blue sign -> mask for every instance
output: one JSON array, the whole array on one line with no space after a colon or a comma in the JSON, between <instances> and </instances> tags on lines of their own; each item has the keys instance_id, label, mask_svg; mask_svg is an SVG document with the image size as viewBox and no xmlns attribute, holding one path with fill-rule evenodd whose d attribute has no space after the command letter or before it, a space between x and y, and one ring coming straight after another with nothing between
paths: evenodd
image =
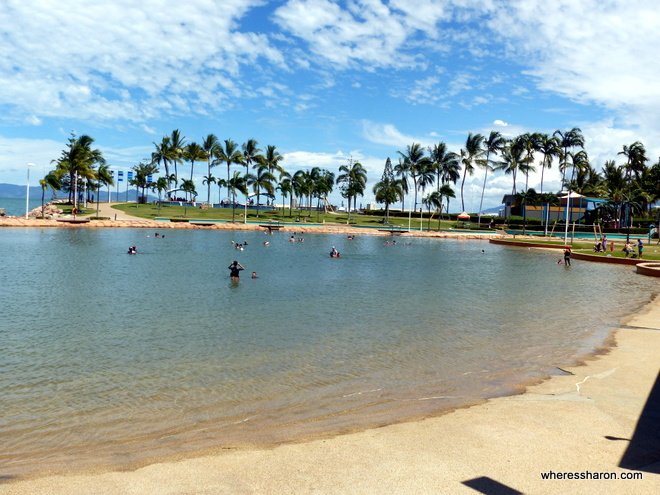
<instances>
[{"instance_id":1,"label":"blue sign","mask_svg":"<svg viewBox=\"0 0 660 495\"><path fill-rule=\"evenodd\" d=\"M133 179L133 173L132 171L128 171L128 179L129 181Z\"/></svg>"},{"instance_id":2,"label":"blue sign","mask_svg":"<svg viewBox=\"0 0 660 495\"><path fill-rule=\"evenodd\" d=\"M147 177L147 181L148 183L152 183L153 179L153 176L152 175L148 175Z\"/></svg>"},{"instance_id":3,"label":"blue sign","mask_svg":"<svg viewBox=\"0 0 660 495\"><path fill-rule=\"evenodd\" d=\"M119 182L123 181L123 171L119 171L118 174L118 180Z\"/></svg>"}]
</instances>

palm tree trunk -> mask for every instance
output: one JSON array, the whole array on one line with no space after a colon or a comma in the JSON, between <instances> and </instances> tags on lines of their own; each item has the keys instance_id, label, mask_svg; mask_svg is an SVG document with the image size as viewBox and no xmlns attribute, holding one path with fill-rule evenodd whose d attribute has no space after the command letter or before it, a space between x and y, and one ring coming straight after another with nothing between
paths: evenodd
<instances>
[{"instance_id":1,"label":"palm tree trunk","mask_svg":"<svg viewBox=\"0 0 660 495\"><path fill-rule=\"evenodd\" d=\"M484 180L480 202L478 217L478 226L480 226L481 214L482 213L483 201L485 191L486 181L488 169L485 170Z\"/></svg>"}]
</instances>

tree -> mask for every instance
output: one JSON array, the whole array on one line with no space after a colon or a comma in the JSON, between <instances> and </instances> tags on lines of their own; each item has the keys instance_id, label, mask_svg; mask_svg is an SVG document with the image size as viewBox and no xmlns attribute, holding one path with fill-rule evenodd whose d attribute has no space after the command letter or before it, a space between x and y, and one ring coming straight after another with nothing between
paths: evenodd
<instances>
[{"instance_id":1,"label":"tree","mask_svg":"<svg viewBox=\"0 0 660 495\"><path fill-rule=\"evenodd\" d=\"M525 173L526 182L525 180L525 188L527 191L529 184L529 176L530 172L535 172L535 167L533 166L534 160L534 154L538 147L538 143L540 134L536 133L526 133L520 136L524 150L525 150L526 157L520 169Z\"/></svg>"},{"instance_id":2,"label":"tree","mask_svg":"<svg viewBox=\"0 0 660 495\"><path fill-rule=\"evenodd\" d=\"M450 198L455 198L455 193L449 184L443 184L438 191L442 202L442 198L446 198L446 205L447 203L446 210L449 215L449 210ZM441 208L440 216L442 216L442 210Z\"/></svg>"},{"instance_id":3,"label":"tree","mask_svg":"<svg viewBox=\"0 0 660 495\"><path fill-rule=\"evenodd\" d=\"M484 139L484 135L478 134L474 135L470 132L466 141L465 148L461 149L460 154L460 159L463 170L463 177L461 185L461 191L462 211L465 211L464 194L464 185L468 174L473 176L475 168L475 165L483 166L483 159L480 157L483 155L484 151L481 146Z\"/></svg>"},{"instance_id":4,"label":"tree","mask_svg":"<svg viewBox=\"0 0 660 495\"><path fill-rule=\"evenodd\" d=\"M383 174L380 181L375 184L372 190L375 196L376 203L385 203L385 222L389 223L389 206L403 197L403 189L401 181L394 179L394 172L390 158L388 157L386 161Z\"/></svg>"},{"instance_id":5,"label":"tree","mask_svg":"<svg viewBox=\"0 0 660 495\"><path fill-rule=\"evenodd\" d=\"M533 205L537 204L539 199L538 195L534 189L530 187L526 192L518 193L516 195L516 201L520 202L523 213L523 234L525 233L526 223L527 210L526 205L528 204Z\"/></svg>"},{"instance_id":6,"label":"tree","mask_svg":"<svg viewBox=\"0 0 660 495\"><path fill-rule=\"evenodd\" d=\"M337 177L337 184L341 184L342 196L348 199L348 210L347 225L350 221L351 201L353 199L356 210L357 208L356 204L357 196L363 196L367 180L367 173L361 163L349 159L348 165L343 165L339 167L339 171L343 173Z\"/></svg>"},{"instance_id":7,"label":"tree","mask_svg":"<svg viewBox=\"0 0 660 495\"><path fill-rule=\"evenodd\" d=\"M264 157L264 161L268 168L268 172L274 175L276 173L281 174L285 171L280 164L285 158L275 149L277 148L273 145L268 145Z\"/></svg>"},{"instance_id":8,"label":"tree","mask_svg":"<svg viewBox=\"0 0 660 495\"><path fill-rule=\"evenodd\" d=\"M483 142L484 150L487 154L482 166L484 169L484 179L478 215L478 225L480 225L481 216L483 205L483 200L485 192L486 182L488 172L494 170L490 156L492 154L498 154L505 146L507 141L498 131L491 131L488 137Z\"/></svg>"},{"instance_id":9,"label":"tree","mask_svg":"<svg viewBox=\"0 0 660 495\"><path fill-rule=\"evenodd\" d=\"M140 162L137 166L131 168L135 172L134 177L129 183L139 189L141 189L140 197L136 198L136 203L139 204L142 197L146 199L145 190L152 187L148 180L148 176L158 173L158 168L156 164Z\"/></svg>"},{"instance_id":10,"label":"tree","mask_svg":"<svg viewBox=\"0 0 660 495\"><path fill-rule=\"evenodd\" d=\"M516 195L516 182L517 172L524 163L525 159L523 155L524 150L520 139L516 138L512 141L509 141L501 153L501 161L495 166L495 170L503 170L506 175L512 175L513 183L512 194Z\"/></svg>"},{"instance_id":11,"label":"tree","mask_svg":"<svg viewBox=\"0 0 660 495\"><path fill-rule=\"evenodd\" d=\"M252 185L257 196L257 203L256 216L259 217L260 197L262 189L267 192L269 196L273 196L274 190L274 183L276 180L275 176L269 172L269 168L267 164L262 162L255 165L254 170L256 170L256 174L249 174L246 176L248 185Z\"/></svg>"},{"instance_id":12,"label":"tree","mask_svg":"<svg viewBox=\"0 0 660 495\"><path fill-rule=\"evenodd\" d=\"M413 208L416 212L417 198L417 194L419 185L418 183L421 175L423 178L422 183L427 184L427 179L429 171L432 173L431 165L432 163L430 159L425 156L423 147L418 143L414 143L408 145L405 152L397 151L402 158L407 168L408 175L413 179L414 197L414 206Z\"/></svg>"},{"instance_id":13,"label":"tree","mask_svg":"<svg viewBox=\"0 0 660 495\"><path fill-rule=\"evenodd\" d=\"M243 164L248 171L255 163L255 165L263 161L264 159L263 155L260 154L262 150L258 148L258 142L254 139L250 139L245 143L243 143L242 148Z\"/></svg>"},{"instance_id":14,"label":"tree","mask_svg":"<svg viewBox=\"0 0 660 495\"><path fill-rule=\"evenodd\" d=\"M402 205L401 209L403 213L405 209L405 194L407 194L409 190L408 185L408 179L410 172L410 166L403 158L399 158L398 164L394 166L394 172L400 183L403 193L401 197Z\"/></svg>"},{"instance_id":15,"label":"tree","mask_svg":"<svg viewBox=\"0 0 660 495\"><path fill-rule=\"evenodd\" d=\"M239 149L237 143L230 139L226 139L224 142L224 146L220 145L217 155L218 160L226 163L227 167L227 180L228 196L231 195L229 188L230 176L230 169L231 165L236 165L243 164L244 158Z\"/></svg>"},{"instance_id":16,"label":"tree","mask_svg":"<svg viewBox=\"0 0 660 495\"><path fill-rule=\"evenodd\" d=\"M228 193L232 196L232 222L235 222L236 198L236 193L237 191L247 196L248 190L245 178L236 170L233 175L227 182Z\"/></svg>"},{"instance_id":17,"label":"tree","mask_svg":"<svg viewBox=\"0 0 660 495\"><path fill-rule=\"evenodd\" d=\"M540 134L538 141L538 150L543 156L541 164L542 168L540 188L540 194L543 194L544 173L545 169L552 169L552 159L561 155L561 150L558 139L554 136L551 136L547 134Z\"/></svg>"},{"instance_id":18,"label":"tree","mask_svg":"<svg viewBox=\"0 0 660 495\"><path fill-rule=\"evenodd\" d=\"M61 176L55 171L50 171L44 178L39 181L42 191L42 196L41 200L42 206L42 219L44 216L45 204L45 193L46 189L50 188L54 191L59 191L62 187Z\"/></svg>"},{"instance_id":19,"label":"tree","mask_svg":"<svg viewBox=\"0 0 660 495\"><path fill-rule=\"evenodd\" d=\"M171 176L169 172L169 168L168 164L170 160L171 150L170 141L170 137L164 136L160 144L153 142L154 146L156 147L156 151L151 153L152 162L160 166L161 163L164 164L165 170L165 175L168 181L168 186L169 188L170 180Z\"/></svg>"},{"instance_id":20,"label":"tree","mask_svg":"<svg viewBox=\"0 0 660 495\"><path fill-rule=\"evenodd\" d=\"M216 178L212 176L209 171L209 176L204 176L203 179L202 183L203 185L207 185L207 201L209 205L211 205L210 198L210 192L211 184L213 184L217 183L217 182Z\"/></svg>"},{"instance_id":21,"label":"tree","mask_svg":"<svg viewBox=\"0 0 660 495\"><path fill-rule=\"evenodd\" d=\"M56 163L56 168L60 176L67 175L68 179L69 200L73 202L75 207L77 207L77 185L79 179L93 178L95 173L93 168L95 164L105 164L105 160L100 150L91 148L94 139L87 135L82 135L77 138L73 132L67 143L67 149L63 150L60 158L51 162Z\"/></svg>"},{"instance_id":22,"label":"tree","mask_svg":"<svg viewBox=\"0 0 660 495\"><path fill-rule=\"evenodd\" d=\"M428 210L428 219L427 230L430 231L431 213L431 208L433 208L437 211L439 208L441 213L442 209L442 196L438 189L424 198L423 199L423 203L427 206ZM438 230L440 229L440 225L441 219L439 215L438 220Z\"/></svg>"},{"instance_id":23,"label":"tree","mask_svg":"<svg viewBox=\"0 0 660 495\"><path fill-rule=\"evenodd\" d=\"M185 137L182 137L178 129L172 131L171 137L169 139L169 148L167 151L168 156L170 161L174 163L175 169L174 174L178 182L177 163L181 164L183 160L183 156L185 145Z\"/></svg>"},{"instance_id":24,"label":"tree","mask_svg":"<svg viewBox=\"0 0 660 495\"><path fill-rule=\"evenodd\" d=\"M321 206L321 200L327 201L327 195L331 193L333 189L335 181L335 174L329 171L315 166L310 172L312 184L312 196L317 197L317 220ZM324 202L324 212L326 211Z\"/></svg>"},{"instance_id":25,"label":"tree","mask_svg":"<svg viewBox=\"0 0 660 495\"><path fill-rule=\"evenodd\" d=\"M305 170L299 170L294 173L292 180L292 185L294 193L299 200L299 212L301 212L302 198L307 197L311 200L311 196L313 189L313 185L310 172Z\"/></svg>"},{"instance_id":26,"label":"tree","mask_svg":"<svg viewBox=\"0 0 660 495\"><path fill-rule=\"evenodd\" d=\"M291 215L293 195L293 187L292 183L291 176L288 172L284 171L280 175L280 180L278 186L275 188L282 193L282 216L284 216L285 204L285 200L288 196L290 199L290 217Z\"/></svg>"},{"instance_id":27,"label":"tree","mask_svg":"<svg viewBox=\"0 0 660 495\"><path fill-rule=\"evenodd\" d=\"M202 148L205 154L207 162L207 177L212 179L211 168L216 165L217 156L221 148L217 137L213 134L208 134L204 139L202 144ZM211 205L210 196L210 183L208 183L207 194L207 202ZM216 182L214 178L214 183ZM220 201L220 198L217 199Z\"/></svg>"},{"instance_id":28,"label":"tree","mask_svg":"<svg viewBox=\"0 0 660 495\"><path fill-rule=\"evenodd\" d=\"M104 164L99 166L98 170L96 172L96 178L98 185L99 191L102 186L110 186L114 185L114 181L110 170L108 164ZM97 211L96 216L99 217L100 199L100 195L101 194L97 193Z\"/></svg>"},{"instance_id":29,"label":"tree","mask_svg":"<svg viewBox=\"0 0 660 495\"><path fill-rule=\"evenodd\" d=\"M584 138L581 129L577 127L575 127L569 131L564 131L556 130L553 134L557 139L561 151L560 154L560 162L559 166L562 173L562 184L566 184L566 171L570 165L568 161L569 155L569 150L577 147L584 148Z\"/></svg>"},{"instance_id":30,"label":"tree","mask_svg":"<svg viewBox=\"0 0 660 495\"><path fill-rule=\"evenodd\" d=\"M181 190L190 195L190 201L192 201L194 196L198 195L197 194L194 182L193 180L185 179L183 179L181 183Z\"/></svg>"},{"instance_id":31,"label":"tree","mask_svg":"<svg viewBox=\"0 0 660 495\"><path fill-rule=\"evenodd\" d=\"M160 213L161 204L162 200L162 192L167 191L169 188L167 177L159 177L154 184L154 188L155 188L158 194L158 212Z\"/></svg>"},{"instance_id":32,"label":"tree","mask_svg":"<svg viewBox=\"0 0 660 495\"><path fill-rule=\"evenodd\" d=\"M182 155L185 159L191 163L191 171L190 180L193 181L194 167L194 163L197 161L202 161L207 159L207 155L203 149L197 142L192 142L185 147Z\"/></svg>"}]
</instances>

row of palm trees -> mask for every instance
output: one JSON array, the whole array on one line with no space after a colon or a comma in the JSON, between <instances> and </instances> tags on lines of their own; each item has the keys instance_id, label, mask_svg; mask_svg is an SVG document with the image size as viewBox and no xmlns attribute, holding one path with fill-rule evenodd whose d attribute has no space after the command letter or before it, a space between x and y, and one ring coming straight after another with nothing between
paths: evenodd
<instances>
[{"instance_id":1,"label":"row of palm trees","mask_svg":"<svg viewBox=\"0 0 660 495\"><path fill-rule=\"evenodd\" d=\"M567 131L557 131L553 134L527 133L508 139L495 130L487 136L470 133L459 152L450 152L443 141L425 149L419 142L408 145L404 151L396 151L400 158L395 166L388 157L381 180L374 185L373 192L378 203L384 204L387 218L391 204L401 201L403 210L406 195L413 194L412 210L425 207L449 211L449 199L457 197L452 187L460 183L461 209L465 212L464 189L466 179L480 169L484 174L479 212L481 213L488 175L499 171L512 176L512 194L516 196L520 173L525 177L524 195L529 189L529 175L541 167L540 193L543 194L545 170L553 167L556 158L562 179L563 189L590 196L610 199L619 216L641 205L645 208L657 200L660 181L660 163L648 168L645 147L639 142L624 146L620 154L627 160L620 166L608 160L600 173L591 165L584 147L584 137L578 127ZM336 185L347 200L349 214L357 208L357 198L365 195L367 174L362 164L351 159L339 168L339 175L320 167L288 173L282 166L284 158L272 144L262 150L254 138L240 145L229 138L221 142L213 133L206 136L200 144L193 142L188 143L177 129L157 143L151 157L133 168L136 177L130 183L142 190L143 197L147 189L157 190L160 198L163 192L181 190L192 196L197 194L193 180L195 163L206 162L207 173L203 178L209 203L213 183L236 205L236 193L248 195L251 187L257 197L257 216L262 194L274 199L276 191L282 194L282 205L288 197L290 215L294 197L307 202L311 212L313 199L317 200L317 207L327 203L327 197ZM42 181L42 188L67 189L71 200L80 187L90 192L113 184L113 179L102 153L93 147L94 139L85 135L79 137L72 134L60 158L52 161L57 165ZM190 178L179 179L179 165L190 163ZM226 165L226 179L213 176L213 169ZM146 177L160 173L161 165L166 174L151 184Z\"/></svg>"}]
</instances>

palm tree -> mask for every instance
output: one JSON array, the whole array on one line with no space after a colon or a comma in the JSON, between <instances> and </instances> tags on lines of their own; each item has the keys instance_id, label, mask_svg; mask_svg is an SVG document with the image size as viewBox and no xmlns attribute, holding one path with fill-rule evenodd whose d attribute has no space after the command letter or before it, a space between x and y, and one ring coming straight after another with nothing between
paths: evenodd
<instances>
[{"instance_id":1,"label":"palm tree","mask_svg":"<svg viewBox=\"0 0 660 495\"><path fill-rule=\"evenodd\" d=\"M224 142L224 146L220 145L217 155L218 160L225 162L227 166L227 186L228 190L227 193L229 197L231 194L229 190L230 174L230 167L234 164L236 165L243 164L244 158L239 149L237 143L230 139L226 139ZM235 198L235 193L233 197Z\"/></svg>"},{"instance_id":2,"label":"palm tree","mask_svg":"<svg viewBox=\"0 0 660 495\"><path fill-rule=\"evenodd\" d=\"M352 161L350 158L348 165L343 165L339 167L339 171L343 173L337 177L337 184L341 184L342 196L347 198L348 202L348 210L347 225L350 221L351 203L351 199L353 199L355 208L357 208L356 204L357 196L363 196L367 180L367 173L361 163Z\"/></svg>"},{"instance_id":3,"label":"palm tree","mask_svg":"<svg viewBox=\"0 0 660 495\"><path fill-rule=\"evenodd\" d=\"M305 196L311 198L313 188L313 184L311 180L311 175L309 171L303 170L299 170L295 172L292 178L292 185L294 193L299 200L298 208L301 214L301 210L302 200Z\"/></svg>"},{"instance_id":4,"label":"palm tree","mask_svg":"<svg viewBox=\"0 0 660 495\"><path fill-rule=\"evenodd\" d=\"M267 145L264 157L264 161L268 167L268 172L274 175L276 173L281 174L285 171L280 164L285 158L276 150L276 146L272 145Z\"/></svg>"},{"instance_id":5,"label":"palm tree","mask_svg":"<svg viewBox=\"0 0 660 495\"><path fill-rule=\"evenodd\" d=\"M521 205L523 212L523 234L525 233L526 223L527 210L526 205L528 204L535 205L538 201L538 195L534 189L530 187L526 192L516 193L516 199Z\"/></svg>"},{"instance_id":6,"label":"palm tree","mask_svg":"<svg viewBox=\"0 0 660 495\"><path fill-rule=\"evenodd\" d=\"M209 205L211 204L210 199L210 192L211 184L213 184L217 183L217 182L216 178L212 176L209 171L209 176L204 176L203 179L202 183L203 185L207 185L207 201Z\"/></svg>"},{"instance_id":7,"label":"palm tree","mask_svg":"<svg viewBox=\"0 0 660 495\"><path fill-rule=\"evenodd\" d=\"M205 154L207 162L207 177L211 178L211 168L217 164L216 160L219 152L221 148L217 137L213 134L208 134L204 139L202 144L202 148ZM210 184L208 184L207 201L210 205ZM213 182L215 183L215 179Z\"/></svg>"},{"instance_id":8,"label":"palm tree","mask_svg":"<svg viewBox=\"0 0 660 495\"><path fill-rule=\"evenodd\" d=\"M62 187L61 176L55 171L50 171L44 178L39 181L39 183L42 189L42 196L41 200L42 204L42 218L44 217L45 203L45 193L46 189L50 188L54 191L59 191ZM98 211L97 214L98 217Z\"/></svg>"},{"instance_id":9,"label":"palm tree","mask_svg":"<svg viewBox=\"0 0 660 495\"><path fill-rule=\"evenodd\" d=\"M418 143L414 143L408 145L405 152L397 151L402 158L408 169L408 175L413 179L414 197L414 205L413 210L416 211L418 186L420 176L423 176L422 182L426 184L429 171L432 173L431 164L432 164L431 159L425 156L423 146Z\"/></svg>"},{"instance_id":10,"label":"palm tree","mask_svg":"<svg viewBox=\"0 0 660 495\"><path fill-rule=\"evenodd\" d=\"M96 172L96 179L98 183L99 189L99 193L102 186L110 186L114 185L114 181L109 166L106 164L104 164L99 166L98 170ZM99 217L100 201L100 194L97 193L97 211L96 216Z\"/></svg>"},{"instance_id":11,"label":"palm tree","mask_svg":"<svg viewBox=\"0 0 660 495\"><path fill-rule=\"evenodd\" d=\"M170 161L174 163L175 168L174 175L178 178L177 163L182 163L185 145L185 137L182 137L178 129L173 130L169 141L170 146L169 147L168 154Z\"/></svg>"},{"instance_id":12,"label":"palm tree","mask_svg":"<svg viewBox=\"0 0 660 495\"><path fill-rule=\"evenodd\" d=\"M195 185L193 180L183 179L181 182L181 190L190 195L190 201L194 200L193 199L193 196L197 196Z\"/></svg>"},{"instance_id":13,"label":"palm tree","mask_svg":"<svg viewBox=\"0 0 660 495\"><path fill-rule=\"evenodd\" d=\"M248 185L252 185L257 196L257 203L256 216L259 217L260 196L263 189L271 196L273 196L274 190L274 183L276 180L275 176L269 172L268 164L264 163L257 163L253 169L256 170L256 174L247 174L246 178Z\"/></svg>"},{"instance_id":14,"label":"palm tree","mask_svg":"<svg viewBox=\"0 0 660 495\"><path fill-rule=\"evenodd\" d=\"M405 209L405 194L407 194L409 190L408 185L408 179L410 172L410 168L409 163L405 162L403 158L399 158L398 164L394 166L394 172L400 183L402 188L403 193L401 197L402 204L401 211L403 212Z\"/></svg>"},{"instance_id":15,"label":"palm tree","mask_svg":"<svg viewBox=\"0 0 660 495\"><path fill-rule=\"evenodd\" d=\"M430 231L431 212L431 208L434 208L436 210L440 209L440 215L442 211L442 196L439 190L436 190L431 193L422 200L428 209L428 219L427 230ZM439 215L438 220L438 230L440 229L440 225L441 219Z\"/></svg>"},{"instance_id":16,"label":"palm tree","mask_svg":"<svg viewBox=\"0 0 660 495\"><path fill-rule=\"evenodd\" d=\"M478 134L474 135L470 132L466 141L465 148L461 149L460 154L460 160L463 167L463 177L461 185L461 191L462 211L465 211L464 196L464 185L468 174L473 176L475 169L475 165L483 166L483 159L481 158L484 152L482 148L482 143L484 139L484 135Z\"/></svg>"},{"instance_id":17,"label":"palm tree","mask_svg":"<svg viewBox=\"0 0 660 495\"><path fill-rule=\"evenodd\" d=\"M249 194L248 193L248 189L245 178L236 170L233 175L227 182L228 193L232 196L232 222L235 222L236 198L236 193L237 191L245 195Z\"/></svg>"},{"instance_id":18,"label":"palm tree","mask_svg":"<svg viewBox=\"0 0 660 495\"><path fill-rule=\"evenodd\" d=\"M437 191L440 196L440 199L442 203L442 198L446 198L447 205L446 210L449 216L449 210L450 198L455 198L455 193L448 183L442 185L438 191ZM439 215L442 216L442 208Z\"/></svg>"},{"instance_id":19,"label":"palm tree","mask_svg":"<svg viewBox=\"0 0 660 495\"><path fill-rule=\"evenodd\" d=\"M553 133L553 136L557 137L558 145L562 151L560 154L560 170L562 173L562 184L566 183L566 170L570 165L568 161L569 153L569 149L576 148L574 147L584 148L584 138L581 129L577 127L575 127L569 131L562 131L558 130Z\"/></svg>"},{"instance_id":20,"label":"palm tree","mask_svg":"<svg viewBox=\"0 0 660 495\"><path fill-rule=\"evenodd\" d=\"M158 196L158 212L160 213L161 204L162 200L162 192L167 191L169 188L167 177L159 177L154 184L154 188L157 190Z\"/></svg>"},{"instance_id":21,"label":"palm tree","mask_svg":"<svg viewBox=\"0 0 660 495\"><path fill-rule=\"evenodd\" d=\"M506 175L512 175L513 182L512 195L516 195L516 179L518 170L524 165L525 159L523 155L524 149L519 138L515 138L514 140L509 142L501 152L501 161L495 166L495 170L503 170Z\"/></svg>"},{"instance_id":22,"label":"palm tree","mask_svg":"<svg viewBox=\"0 0 660 495\"><path fill-rule=\"evenodd\" d=\"M73 199L74 207L77 207L77 190L78 178L82 179L93 178L95 173L93 168L95 164L105 165L105 160L100 150L91 148L94 139L87 135L83 135L76 137L74 133L68 140L67 149L63 150L61 157L57 160L53 160L60 175L68 174L69 196L69 201Z\"/></svg>"},{"instance_id":23,"label":"palm tree","mask_svg":"<svg viewBox=\"0 0 660 495\"><path fill-rule=\"evenodd\" d=\"M168 164L171 154L170 137L164 136L160 144L153 142L154 146L156 147L156 151L151 153L152 162L160 166L161 163L164 164L165 170L165 175L168 179L170 176ZM169 178L168 180L168 188L169 186Z\"/></svg>"},{"instance_id":24,"label":"palm tree","mask_svg":"<svg viewBox=\"0 0 660 495\"><path fill-rule=\"evenodd\" d=\"M254 164L260 163L265 158L260 154L262 150L258 148L258 142L254 139L250 139L245 143L243 143L242 148L243 164L248 171Z\"/></svg>"},{"instance_id":25,"label":"palm tree","mask_svg":"<svg viewBox=\"0 0 660 495\"><path fill-rule=\"evenodd\" d=\"M288 172L284 171L280 175L280 180L278 186L275 188L282 193L282 216L284 216L285 204L285 200L288 196L290 199L290 217L291 215L293 196L293 187L292 183L291 176Z\"/></svg>"},{"instance_id":26,"label":"palm tree","mask_svg":"<svg viewBox=\"0 0 660 495\"><path fill-rule=\"evenodd\" d=\"M484 169L484 179L481 196L478 217L478 225L481 225L480 222L483 205L483 200L485 192L486 182L488 172L494 170L490 156L492 154L498 154L505 146L507 141L498 131L491 131L488 137L483 142L484 150L487 154L482 166Z\"/></svg>"},{"instance_id":27,"label":"palm tree","mask_svg":"<svg viewBox=\"0 0 660 495\"><path fill-rule=\"evenodd\" d=\"M190 180L193 181L194 167L194 163L197 161L202 161L207 159L208 157L203 149L197 142L192 142L184 148L183 154L183 158L184 158L191 163L191 171Z\"/></svg>"},{"instance_id":28,"label":"palm tree","mask_svg":"<svg viewBox=\"0 0 660 495\"><path fill-rule=\"evenodd\" d=\"M324 213L327 212L325 204L327 201L327 196L332 192L335 181L335 174L325 169L314 167L310 172L312 184L312 195L317 198L317 220L320 213L321 204L321 200L324 199Z\"/></svg>"},{"instance_id":29,"label":"palm tree","mask_svg":"<svg viewBox=\"0 0 660 495\"><path fill-rule=\"evenodd\" d=\"M135 172L134 177L130 182L130 184L136 186L136 188L141 189L141 194L136 197L136 204L139 204L141 198L146 198L145 191L146 189L152 187L148 180L148 176L158 173L158 166L152 163L147 163L141 162L136 166L131 168Z\"/></svg>"},{"instance_id":30,"label":"palm tree","mask_svg":"<svg viewBox=\"0 0 660 495\"><path fill-rule=\"evenodd\" d=\"M540 188L540 194L543 194L544 172L546 168L551 170L553 157L561 156L561 149L559 146L559 142L556 136L551 136L547 134L540 134L538 140L538 150L543 156L541 164L542 164L542 170Z\"/></svg>"}]
</instances>

